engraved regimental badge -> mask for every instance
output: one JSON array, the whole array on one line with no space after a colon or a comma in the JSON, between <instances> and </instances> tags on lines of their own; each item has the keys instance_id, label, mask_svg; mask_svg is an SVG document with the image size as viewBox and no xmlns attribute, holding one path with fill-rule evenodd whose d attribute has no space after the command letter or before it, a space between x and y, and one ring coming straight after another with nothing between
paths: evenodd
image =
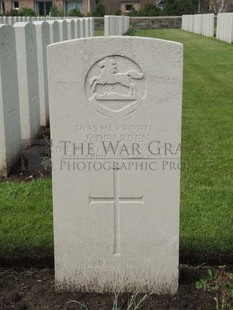
<instances>
[{"instance_id":1,"label":"engraved regimental badge","mask_svg":"<svg viewBox=\"0 0 233 310\"><path fill-rule=\"evenodd\" d=\"M97 112L107 117L114 118L121 118L132 113L137 110L144 100L146 92L146 84L144 74L138 65L130 59L122 56L114 55L113 56L109 56L102 59L97 62L92 66L87 74L85 81L85 88L87 97L92 108Z\"/></svg>"}]
</instances>

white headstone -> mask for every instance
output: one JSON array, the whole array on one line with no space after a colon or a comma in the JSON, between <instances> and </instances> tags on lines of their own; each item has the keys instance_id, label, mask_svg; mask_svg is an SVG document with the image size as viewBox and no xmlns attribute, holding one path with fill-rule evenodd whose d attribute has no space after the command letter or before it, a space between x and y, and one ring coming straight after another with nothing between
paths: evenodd
<instances>
[{"instance_id":1,"label":"white headstone","mask_svg":"<svg viewBox=\"0 0 233 310\"><path fill-rule=\"evenodd\" d=\"M75 38L80 38L81 37L80 32L81 31L80 28L80 19L75 19Z\"/></svg>"},{"instance_id":2,"label":"white headstone","mask_svg":"<svg viewBox=\"0 0 233 310\"><path fill-rule=\"evenodd\" d=\"M40 118L41 126L47 126L49 122L49 112L48 91L48 87L47 64L47 45L50 43L49 26L47 22L39 21L35 21L34 24L36 28L37 51L38 71L39 90L40 106Z\"/></svg>"},{"instance_id":3,"label":"white headstone","mask_svg":"<svg viewBox=\"0 0 233 310\"><path fill-rule=\"evenodd\" d=\"M94 18L89 18L90 20L90 36L93 36L91 37L95 36L95 29Z\"/></svg>"},{"instance_id":4,"label":"white headstone","mask_svg":"<svg viewBox=\"0 0 233 310\"><path fill-rule=\"evenodd\" d=\"M67 24L68 37L68 41L69 40L75 39L75 23L73 19L68 19L66 20Z\"/></svg>"},{"instance_id":5,"label":"white headstone","mask_svg":"<svg viewBox=\"0 0 233 310\"><path fill-rule=\"evenodd\" d=\"M90 19L88 18L86 18L84 19L85 23L85 37L90 37Z\"/></svg>"},{"instance_id":6,"label":"white headstone","mask_svg":"<svg viewBox=\"0 0 233 310\"><path fill-rule=\"evenodd\" d=\"M217 25L216 38L222 41L228 42L229 43L233 43L233 13L219 13L217 17Z\"/></svg>"},{"instance_id":7,"label":"white headstone","mask_svg":"<svg viewBox=\"0 0 233 310\"><path fill-rule=\"evenodd\" d=\"M213 37L214 35L214 14L203 14L202 17L202 35L208 37Z\"/></svg>"},{"instance_id":8,"label":"white headstone","mask_svg":"<svg viewBox=\"0 0 233 310\"><path fill-rule=\"evenodd\" d=\"M110 16L105 15L104 18L104 32L105 36L109 36L110 34Z\"/></svg>"},{"instance_id":9,"label":"white headstone","mask_svg":"<svg viewBox=\"0 0 233 310\"><path fill-rule=\"evenodd\" d=\"M15 162L19 159L21 147L20 120L18 91L17 74L16 52L15 39L15 35L13 27L8 25L0 25L0 176L7 176L8 172Z\"/></svg>"},{"instance_id":10,"label":"white headstone","mask_svg":"<svg viewBox=\"0 0 233 310\"><path fill-rule=\"evenodd\" d=\"M60 41L63 41L68 40L68 30L67 21L65 20L58 20L60 31Z\"/></svg>"},{"instance_id":11,"label":"white headstone","mask_svg":"<svg viewBox=\"0 0 233 310\"><path fill-rule=\"evenodd\" d=\"M46 22L49 24L50 36L50 44L55 43L60 41L60 30L58 21L54 20L50 20Z\"/></svg>"},{"instance_id":12,"label":"white headstone","mask_svg":"<svg viewBox=\"0 0 233 310\"><path fill-rule=\"evenodd\" d=\"M20 112L21 126L21 138L25 144L30 144L32 140L36 137L40 127L40 107L38 85L38 73L37 54L36 37L35 26L31 23L27 23L19 22L14 25L15 29L16 41L17 57L18 75L19 97Z\"/></svg>"},{"instance_id":13,"label":"white headstone","mask_svg":"<svg viewBox=\"0 0 233 310\"><path fill-rule=\"evenodd\" d=\"M8 23L9 25L13 25L14 23L14 17L10 16L8 18Z\"/></svg>"},{"instance_id":14,"label":"white headstone","mask_svg":"<svg viewBox=\"0 0 233 310\"><path fill-rule=\"evenodd\" d=\"M194 25L193 32L197 34L202 34L202 14L197 14L195 15L194 16Z\"/></svg>"},{"instance_id":15,"label":"white headstone","mask_svg":"<svg viewBox=\"0 0 233 310\"><path fill-rule=\"evenodd\" d=\"M54 151L52 151L55 246L56 289L75 290L93 292L133 291L139 287L140 292L167 293L176 293L178 285L179 215L179 190L180 174L179 170L181 127L181 112L183 48L181 44L168 41L145 38L129 37L99 37L59 43L48 47L48 55L51 119L51 128Z\"/></svg>"},{"instance_id":16,"label":"white headstone","mask_svg":"<svg viewBox=\"0 0 233 310\"><path fill-rule=\"evenodd\" d=\"M194 15L188 15L188 30L189 32L193 32L194 22Z\"/></svg>"},{"instance_id":17,"label":"white headstone","mask_svg":"<svg viewBox=\"0 0 233 310\"><path fill-rule=\"evenodd\" d=\"M80 21L80 38L85 37L85 23L84 18L81 18Z\"/></svg>"}]
</instances>

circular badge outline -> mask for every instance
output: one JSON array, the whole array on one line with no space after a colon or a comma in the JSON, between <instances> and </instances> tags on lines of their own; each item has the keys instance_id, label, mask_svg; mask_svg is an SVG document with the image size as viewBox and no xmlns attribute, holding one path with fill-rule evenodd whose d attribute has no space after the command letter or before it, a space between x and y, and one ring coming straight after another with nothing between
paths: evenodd
<instances>
[{"instance_id":1,"label":"circular badge outline","mask_svg":"<svg viewBox=\"0 0 233 310\"><path fill-rule=\"evenodd\" d=\"M140 65L130 58L124 55L116 54L110 54L112 55L107 55L99 59L94 63L90 66L85 76L84 83L85 94L88 102L88 106L89 106L97 113L103 116L110 118L115 118L115 119L124 117L129 115L136 111L142 104L144 101L146 97L147 91L147 87L146 78L144 73L140 66ZM144 93L142 97L140 97L135 101L127 106L122 110L117 112L112 111L99 105L95 102L93 104L89 98L86 89L87 77L92 68L100 62L107 58L107 57L111 58L112 57L119 57L124 58L135 64L143 74L144 81L145 85ZM126 114L125 110L129 110Z\"/></svg>"}]
</instances>

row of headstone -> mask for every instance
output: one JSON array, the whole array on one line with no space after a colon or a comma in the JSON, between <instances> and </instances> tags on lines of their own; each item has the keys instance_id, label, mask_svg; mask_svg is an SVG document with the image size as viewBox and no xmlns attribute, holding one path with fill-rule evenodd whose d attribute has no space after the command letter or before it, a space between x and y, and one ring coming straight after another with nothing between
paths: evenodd
<instances>
[{"instance_id":1,"label":"row of headstone","mask_svg":"<svg viewBox=\"0 0 233 310\"><path fill-rule=\"evenodd\" d=\"M7 24L12 25L18 22L29 22L40 21L57 20L61 20L78 19L86 19L84 18L66 17L62 16L62 17L41 16L33 17L35 16L0 16L0 24Z\"/></svg>"},{"instance_id":2,"label":"row of headstone","mask_svg":"<svg viewBox=\"0 0 233 310\"><path fill-rule=\"evenodd\" d=\"M222 41L224 41L231 44L232 42L233 44L233 13L219 13L217 17L217 23L216 38Z\"/></svg>"},{"instance_id":3,"label":"row of headstone","mask_svg":"<svg viewBox=\"0 0 233 310\"><path fill-rule=\"evenodd\" d=\"M38 132L40 126L47 126L49 122L48 78L47 75L47 45L61 41L90 36L94 36L94 29L93 18L87 19L48 21L38 21L31 23L19 22L13 25L1 25L0 32L1 59L0 68L0 115L1 119L0 126L0 176L6 176L19 155L21 144L30 144Z\"/></svg>"},{"instance_id":4,"label":"row of headstone","mask_svg":"<svg viewBox=\"0 0 233 310\"><path fill-rule=\"evenodd\" d=\"M208 37L213 37L214 35L214 14L197 14L195 15L183 15L182 18L182 30L188 31Z\"/></svg>"},{"instance_id":5,"label":"row of headstone","mask_svg":"<svg viewBox=\"0 0 233 310\"><path fill-rule=\"evenodd\" d=\"M129 29L129 16L115 16L105 15L104 18L104 32L105 36L120 35L124 35Z\"/></svg>"}]
</instances>

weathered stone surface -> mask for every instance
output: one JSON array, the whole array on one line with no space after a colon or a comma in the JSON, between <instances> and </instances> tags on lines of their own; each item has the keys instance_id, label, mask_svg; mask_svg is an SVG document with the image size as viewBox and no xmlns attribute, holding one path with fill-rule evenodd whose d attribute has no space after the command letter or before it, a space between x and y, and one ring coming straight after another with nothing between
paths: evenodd
<instances>
[{"instance_id":1,"label":"weathered stone surface","mask_svg":"<svg viewBox=\"0 0 233 310\"><path fill-rule=\"evenodd\" d=\"M58 21L52 20L47 21L48 25L49 23L50 39L50 44L55 43L60 41L60 29Z\"/></svg>"},{"instance_id":2,"label":"weathered stone surface","mask_svg":"<svg viewBox=\"0 0 233 310\"><path fill-rule=\"evenodd\" d=\"M40 111L38 75L37 50L35 25L31 23L27 23L19 22L14 25L15 29L16 40L17 58L18 77L19 97L20 115L21 125L21 138L25 144L30 144L32 140L36 137L40 127Z\"/></svg>"},{"instance_id":3,"label":"weathered stone surface","mask_svg":"<svg viewBox=\"0 0 233 310\"><path fill-rule=\"evenodd\" d=\"M13 164L17 161L20 155L21 145L19 102L18 94L17 71L16 52L14 28L8 25L0 25L0 176L7 176L8 173Z\"/></svg>"},{"instance_id":4,"label":"weathered stone surface","mask_svg":"<svg viewBox=\"0 0 233 310\"><path fill-rule=\"evenodd\" d=\"M142 292L165 293L176 293L178 285L179 217L179 190L180 174L179 170L181 127L181 112L183 48L181 44L168 41L131 37L99 37L97 38L81 39L49 46L48 54L52 141L54 225L56 282L57 289L93 292L134 291L137 287Z\"/></svg>"},{"instance_id":5,"label":"weathered stone surface","mask_svg":"<svg viewBox=\"0 0 233 310\"><path fill-rule=\"evenodd\" d=\"M47 126L49 122L49 112L48 91L48 87L47 64L47 47L50 43L50 37L49 26L47 22L41 21L35 21L34 23L36 31L37 50L38 72L39 91L40 105L40 118L41 126Z\"/></svg>"}]
</instances>

